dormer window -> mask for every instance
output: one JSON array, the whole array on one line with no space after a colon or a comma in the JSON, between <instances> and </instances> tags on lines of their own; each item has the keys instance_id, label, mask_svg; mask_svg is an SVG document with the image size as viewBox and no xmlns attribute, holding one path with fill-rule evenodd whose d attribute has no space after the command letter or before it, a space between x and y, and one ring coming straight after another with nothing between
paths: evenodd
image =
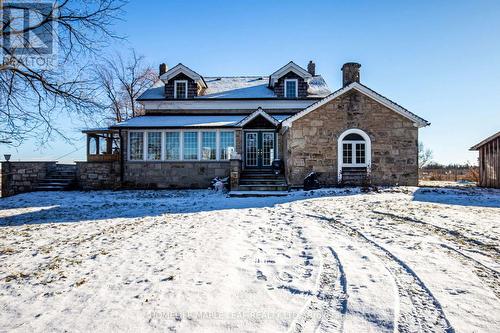
<instances>
[{"instance_id":1,"label":"dormer window","mask_svg":"<svg viewBox=\"0 0 500 333\"><path fill-rule=\"evenodd\" d=\"M285 79L284 83L285 89L285 98L297 98L298 94L298 80L296 79Z\"/></svg>"},{"instance_id":2,"label":"dormer window","mask_svg":"<svg viewBox=\"0 0 500 333\"><path fill-rule=\"evenodd\" d=\"M188 85L188 81L186 80L176 80L174 83L174 99L187 99Z\"/></svg>"}]
</instances>

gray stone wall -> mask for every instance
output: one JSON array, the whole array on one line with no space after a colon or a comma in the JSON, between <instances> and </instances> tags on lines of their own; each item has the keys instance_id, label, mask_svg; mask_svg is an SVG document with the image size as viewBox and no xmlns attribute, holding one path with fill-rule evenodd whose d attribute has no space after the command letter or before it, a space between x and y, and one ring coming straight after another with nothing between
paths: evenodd
<instances>
[{"instance_id":1,"label":"gray stone wall","mask_svg":"<svg viewBox=\"0 0 500 333\"><path fill-rule=\"evenodd\" d=\"M117 161L113 162L77 162L77 179L78 187L83 190L115 189L120 187L120 163Z\"/></svg>"},{"instance_id":2,"label":"gray stone wall","mask_svg":"<svg viewBox=\"0 0 500 333\"><path fill-rule=\"evenodd\" d=\"M137 162L125 162L124 173L124 186L134 188L209 188L211 180L217 176L222 177L226 177L230 175L230 161L205 161L183 162Z\"/></svg>"},{"instance_id":3,"label":"gray stone wall","mask_svg":"<svg viewBox=\"0 0 500 333\"><path fill-rule=\"evenodd\" d=\"M49 169L55 167L56 162L49 161L45 162L1 162L0 189L0 196L3 197L11 196L20 193L29 192L33 190L40 180L44 179Z\"/></svg>"},{"instance_id":4,"label":"gray stone wall","mask_svg":"<svg viewBox=\"0 0 500 333\"><path fill-rule=\"evenodd\" d=\"M292 127L285 133L286 151L287 157L286 166L287 178L291 186L301 186L304 178L311 170L321 173L320 179L324 185L332 185L337 184L337 138L346 130L352 128L358 128L364 131L370 136L372 147L371 182L376 185L418 185L418 129L414 126L413 122L363 94L356 91L351 91L322 106L294 122Z\"/></svg>"}]
</instances>

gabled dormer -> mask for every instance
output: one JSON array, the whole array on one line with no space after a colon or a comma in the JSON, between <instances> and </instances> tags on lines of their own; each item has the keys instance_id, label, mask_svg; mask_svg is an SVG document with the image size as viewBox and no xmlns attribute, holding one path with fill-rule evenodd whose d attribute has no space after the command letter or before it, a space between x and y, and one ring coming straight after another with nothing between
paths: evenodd
<instances>
[{"instance_id":1,"label":"gabled dormer","mask_svg":"<svg viewBox=\"0 0 500 333\"><path fill-rule=\"evenodd\" d=\"M312 78L312 74L296 64L292 60L290 62L269 76L269 87L274 90L275 93L278 98L295 99L308 98L308 80Z\"/></svg>"},{"instance_id":2,"label":"gabled dormer","mask_svg":"<svg viewBox=\"0 0 500 333\"><path fill-rule=\"evenodd\" d=\"M183 64L180 63L167 71L163 63L160 67L160 79L165 83L165 99L192 99L201 94L203 90L207 88L207 85L203 77Z\"/></svg>"}]
</instances>

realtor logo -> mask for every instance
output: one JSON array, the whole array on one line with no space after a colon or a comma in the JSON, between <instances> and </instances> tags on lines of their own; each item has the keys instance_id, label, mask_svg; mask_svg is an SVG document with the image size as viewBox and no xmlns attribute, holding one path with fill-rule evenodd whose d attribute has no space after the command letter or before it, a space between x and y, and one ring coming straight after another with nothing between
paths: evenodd
<instances>
[{"instance_id":1,"label":"realtor logo","mask_svg":"<svg viewBox=\"0 0 500 333\"><path fill-rule=\"evenodd\" d=\"M53 1L19 1L13 0L6 2L0 1L0 12L3 25L2 33L0 40L4 57L4 63L7 62L13 63L20 62L30 66L47 67L55 66L56 48L57 45L55 36L56 30L56 24L53 19L54 15L54 5Z\"/></svg>"}]
</instances>

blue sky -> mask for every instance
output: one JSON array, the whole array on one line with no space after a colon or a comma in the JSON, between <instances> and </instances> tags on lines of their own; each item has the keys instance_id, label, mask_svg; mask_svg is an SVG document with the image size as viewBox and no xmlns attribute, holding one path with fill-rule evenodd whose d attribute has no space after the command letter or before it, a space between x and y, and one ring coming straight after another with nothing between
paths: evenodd
<instances>
[{"instance_id":1,"label":"blue sky","mask_svg":"<svg viewBox=\"0 0 500 333\"><path fill-rule=\"evenodd\" d=\"M361 82L431 122L431 126L420 130L420 140L434 151L434 160L441 163L476 162L477 154L468 152L469 147L500 129L500 1L473 0L433 1L271 1L132 1L126 6L124 19L116 25L115 31L127 36L127 41L115 47L121 49L132 47L156 68L160 62L166 62L170 67L182 62L203 75L269 74L291 60L305 67L309 60L315 60L318 73L323 75L332 90L341 86L341 65L352 60L361 63ZM14 159L53 159L66 154L64 161L82 160L85 154L83 136L77 132L78 122L60 121L67 134L79 139L72 146L56 140L37 150L30 141L17 149L10 149Z\"/></svg>"}]
</instances>

